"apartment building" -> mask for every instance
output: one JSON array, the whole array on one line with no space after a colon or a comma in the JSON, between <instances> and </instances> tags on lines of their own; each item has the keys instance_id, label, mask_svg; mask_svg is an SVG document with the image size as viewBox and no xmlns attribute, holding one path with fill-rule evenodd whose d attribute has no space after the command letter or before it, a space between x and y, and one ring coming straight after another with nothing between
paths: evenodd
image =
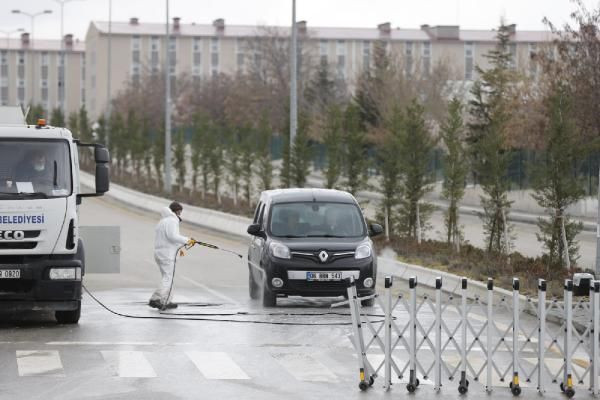
<instances>
[{"instance_id":1,"label":"apartment building","mask_svg":"<svg viewBox=\"0 0 600 400\"><path fill-rule=\"evenodd\" d=\"M417 69L428 73L439 60L448 63L458 81L471 81L477 78L475 66L487 67L489 61L483 56L496 45L496 32L492 30L464 30L457 26L435 26L423 25L418 29L393 28L389 22L373 28L354 28L310 27L305 20L298 23L298 33L312 62L327 62L333 72L347 81L351 89L359 73L372 62L375 43L382 43L390 53L402 57L407 73ZM169 69L172 80L181 73L185 73L197 79L203 79L219 73L233 74L246 68L255 55L249 53L248 40L259 40L270 30L255 26L226 25L224 19L217 19L211 24L182 24L180 18L173 18L169 43L170 61ZM128 81L137 81L144 72L158 72L164 63L165 25L160 23L143 23L132 17L129 22L113 22L111 28L111 49L112 59L110 97L116 95ZM108 54L109 23L105 22L91 22L86 37L86 63L88 72L85 89L89 96L87 107L93 117L103 113L107 104ZM544 31L519 31L512 24L510 48L515 60L515 68L521 69L532 77L537 75L538 69L533 56L540 48L552 40L551 33ZM290 27L273 27L284 37L289 35Z\"/></svg>"},{"instance_id":2,"label":"apartment building","mask_svg":"<svg viewBox=\"0 0 600 400\"><path fill-rule=\"evenodd\" d=\"M41 104L48 113L55 108L60 107L67 115L71 112L78 110L86 101L85 83L86 79L85 48L84 43L73 39L73 35L66 35L62 40L31 39L29 33L22 33L20 38L0 41L0 105L19 105L26 107L31 104Z\"/></svg>"}]
</instances>

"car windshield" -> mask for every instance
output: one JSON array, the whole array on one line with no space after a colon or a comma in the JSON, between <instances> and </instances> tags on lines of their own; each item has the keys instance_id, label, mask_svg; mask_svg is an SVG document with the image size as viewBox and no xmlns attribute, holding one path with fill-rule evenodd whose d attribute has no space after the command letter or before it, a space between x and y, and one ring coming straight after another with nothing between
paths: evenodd
<instances>
[{"instance_id":1,"label":"car windshield","mask_svg":"<svg viewBox=\"0 0 600 400\"><path fill-rule=\"evenodd\" d=\"M359 209L355 204L322 202L296 202L276 204L272 206L270 225L271 235L278 237L360 237L365 235L365 222Z\"/></svg>"},{"instance_id":2,"label":"car windshield","mask_svg":"<svg viewBox=\"0 0 600 400\"><path fill-rule=\"evenodd\" d=\"M36 140L0 139L0 200L8 200L18 198L48 198L69 196L72 192L72 186L70 156L68 141L59 140Z\"/></svg>"}]
</instances>

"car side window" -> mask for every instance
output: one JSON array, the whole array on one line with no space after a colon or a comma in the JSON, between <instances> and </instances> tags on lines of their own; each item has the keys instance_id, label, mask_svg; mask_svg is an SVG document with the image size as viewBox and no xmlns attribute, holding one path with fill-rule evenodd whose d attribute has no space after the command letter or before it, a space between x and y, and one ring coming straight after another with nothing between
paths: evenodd
<instances>
[{"instance_id":1,"label":"car side window","mask_svg":"<svg viewBox=\"0 0 600 400\"><path fill-rule=\"evenodd\" d=\"M264 203L261 209L259 219L257 223L261 225L262 229L265 230L266 228L265 218L264 217L266 205Z\"/></svg>"},{"instance_id":2,"label":"car side window","mask_svg":"<svg viewBox=\"0 0 600 400\"><path fill-rule=\"evenodd\" d=\"M253 221L254 224L258 223L260 212L263 205L263 203L261 202L259 202L256 208L254 216Z\"/></svg>"}]
</instances>

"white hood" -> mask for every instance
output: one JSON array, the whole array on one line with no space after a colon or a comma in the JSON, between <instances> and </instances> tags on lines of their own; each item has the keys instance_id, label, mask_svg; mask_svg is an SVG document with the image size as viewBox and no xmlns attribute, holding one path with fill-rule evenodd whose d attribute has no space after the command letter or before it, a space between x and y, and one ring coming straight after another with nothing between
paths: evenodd
<instances>
[{"instance_id":1,"label":"white hood","mask_svg":"<svg viewBox=\"0 0 600 400\"><path fill-rule=\"evenodd\" d=\"M177 217L172 211L169 207L164 207L161 211L160 216L161 214L161 219L163 219L169 217Z\"/></svg>"},{"instance_id":2,"label":"white hood","mask_svg":"<svg viewBox=\"0 0 600 400\"><path fill-rule=\"evenodd\" d=\"M157 225L155 231L155 255L158 259L163 260L166 264L170 264L175 257L178 248L186 243L190 239L179 234L179 219L176 214L171 211L169 207L164 207L161 211L161 219Z\"/></svg>"}]
</instances>

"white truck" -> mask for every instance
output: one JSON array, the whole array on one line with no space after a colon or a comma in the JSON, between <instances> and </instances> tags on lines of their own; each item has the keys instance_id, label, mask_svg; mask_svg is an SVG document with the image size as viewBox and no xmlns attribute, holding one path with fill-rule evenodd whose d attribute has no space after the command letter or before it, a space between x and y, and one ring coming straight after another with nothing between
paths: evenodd
<instances>
[{"instance_id":1,"label":"white truck","mask_svg":"<svg viewBox=\"0 0 600 400\"><path fill-rule=\"evenodd\" d=\"M0 115L0 312L18 312L32 310L52 310L58 323L78 323L81 310L82 280L86 270L83 242L80 236L78 206L84 197L102 195L109 190L109 152L103 145L82 143L72 137L71 132L64 128L46 126L42 119L35 125L26 125L21 114L21 120L10 117L11 111L1 110ZM80 193L79 152L80 147L85 147L95 163L95 193Z\"/></svg>"}]
</instances>

